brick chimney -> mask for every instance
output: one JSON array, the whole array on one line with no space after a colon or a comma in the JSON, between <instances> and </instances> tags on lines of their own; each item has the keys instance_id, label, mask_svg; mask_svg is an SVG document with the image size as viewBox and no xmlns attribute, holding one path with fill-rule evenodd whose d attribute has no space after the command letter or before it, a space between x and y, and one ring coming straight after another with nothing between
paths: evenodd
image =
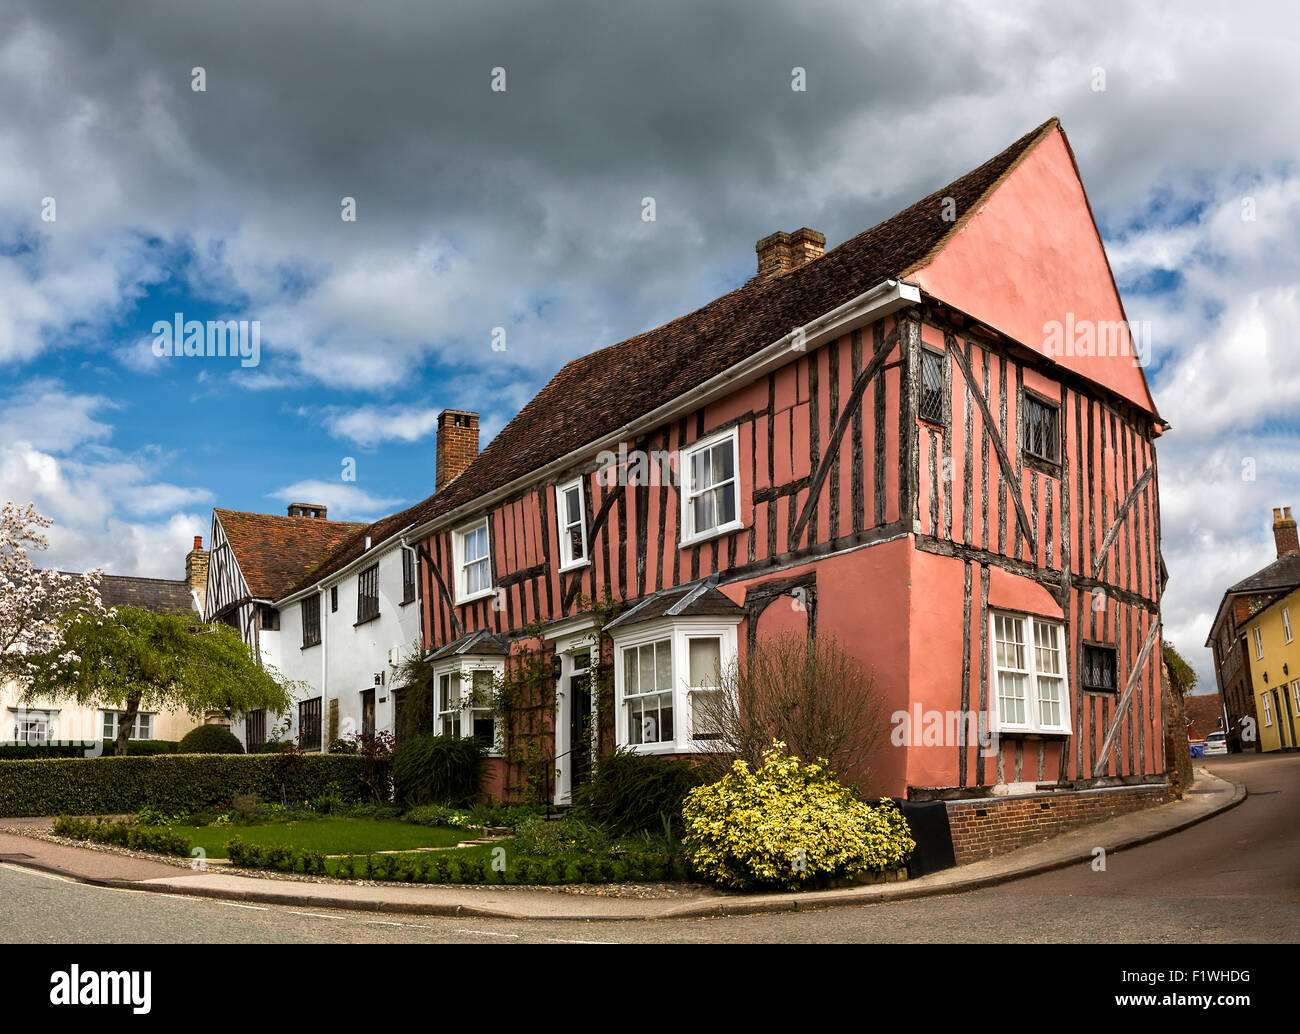
<instances>
[{"instance_id":1,"label":"brick chimney","mask_svg":"<svg viewBox=\"0 0 1300 1034\"><path fill-rule=\"evenodd\" d=\"M1300 554L1300 538L1297 533L1297 522L1292 516L1291 507L1287 506L1283 508L1273 508L1273 528L1278 558L1291 554Z\"/></svg>"},{"instance_id":2,"label":"brick chimney","mask_svg":"<svg viewBox=\"0 0 1300 1034\"><path fill-rule=\"evenodd\" d=\"M799 267L809 261L823 256L825 249L825 235L819 232L805 227L790 233L779 231L757 242L758 277L769 278Z\"/></svg>"},{"instance_id":3,"label":"brick chimney","mask_svg":"<svg viewBox=\"0 0 1300 1034\"><path fill-rule=\"evenodd\" d=\"M190 590L197 600L201 614L206 608L206 587L210 556L209 551L202 549L202 536L195 536L193 542L193 549L185 556L185 576Z\"/></svg>"},{"instance_id":4,"label":"brick chimney","mask_svg":"<svg viewBox=\"0 0 1300 1034\"><path fill-rule=\"evenodd\" d=\"M479 413L447 409L441 412L437 420L436 445L436 476L435 491L440 491L449 483L465 471L478 455L479 423Z\"/></svg>"},{"instance_id":5,"label":"brick chimney","mask_svg":"<svg viewBox=\"0 0 1300 1034\"><path fill-rule=\"evenodd\" d=\"M325 520L327 516L327 506L319 504L289 503L287 511L289 517L299 517Z\"/></svg>"}]
</instances>

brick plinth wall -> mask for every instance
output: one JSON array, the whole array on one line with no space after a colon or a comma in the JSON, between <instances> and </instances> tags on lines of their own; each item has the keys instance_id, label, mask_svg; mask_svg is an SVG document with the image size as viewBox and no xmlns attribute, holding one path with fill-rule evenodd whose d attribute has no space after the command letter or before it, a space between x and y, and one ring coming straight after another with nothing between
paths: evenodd
<instances>
[{"instance_id":1,"label":"brick plinth wall","mask_svg":"<svg viewBox=\"0 0 1300 1034\"><path fill-rule=\"evenodd\" d=\"M1166 786L1141 786L1036 794L948 802L948 814L956 863L965 864L1028 845L1091 823L1165 803L1168 791Z\"/></svg>"}]
</instances>

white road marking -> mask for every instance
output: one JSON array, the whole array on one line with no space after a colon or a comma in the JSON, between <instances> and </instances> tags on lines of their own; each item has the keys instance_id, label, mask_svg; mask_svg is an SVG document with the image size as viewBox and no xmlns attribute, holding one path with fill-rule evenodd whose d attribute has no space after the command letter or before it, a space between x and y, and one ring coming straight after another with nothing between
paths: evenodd
<instances>
[{"instance_id":1,"label":"white road marking","mask_svg":"<svg viewBox=\"0 0 1300 1034\"><path fill-rule=\"evenodd\" d=\"M26 867L10 863L0 863L0 868L16 872L25 873L40 877L57 882L72 883L79 882L60 875Z\"/></svg>"},{"instance_id":2,"label":"white road marking","mask_svg":"<svg viewBox=\"0 0 1300 1034\"><path fill-rule=\"evenodd\" d=\"M313 913L289 910L289 914L318 918L338 920L345 920L352 917L347 916L340 916L325 914Z\"/></svg>"},{"instance_id":3,"label":"white road marking","mask_svg":"<svg viewBox=\"0 0 1300 1034\"><path fill-rule=\"evenodd\" d=\"M252 910L268 911L269 909L264 906L256 906L250 905L227 901L219 901L219 903L227 906Z\"/></svg>"},{"instance_id":4,"label":"white road marking","mask_svg":"<svg viewBox=\"0 0 1300 1034\"><path fill-rule=\"evenodd\" d=\"M578 940L555 938L547 938L546 940L551 943L561 943L591 945L608 945L617 944L621 942L596 941L588 940Z\"/></svg>"},{"instance_id":5,"label":"white road marking","mask_svg":"<svg viewBox=\"0 0 1300 1034\"><path fill-rule=\"evenodd\" d=\"M464 934L518 939L520 935L513 933L507 933L467 929L458 929L453 932Z\"/></svg>"}]
</instances>

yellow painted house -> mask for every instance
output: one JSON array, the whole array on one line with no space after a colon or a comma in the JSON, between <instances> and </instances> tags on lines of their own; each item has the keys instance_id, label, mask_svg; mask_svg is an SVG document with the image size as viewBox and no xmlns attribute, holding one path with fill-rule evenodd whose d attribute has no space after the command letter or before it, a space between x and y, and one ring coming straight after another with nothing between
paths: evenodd
<instances>
[{"instance_id":1,"label":"yellow painted house","mask_svg":"<svg viewBox=\"0 0 1300 1034\"><path fill-rule=\"evenodd\" d=\"M1260 750L1266 752L1300 747L1300 589L1296 589L1251 616L1246 627L1246 645L1255 700Z\"/></svg>"}]
</instances>

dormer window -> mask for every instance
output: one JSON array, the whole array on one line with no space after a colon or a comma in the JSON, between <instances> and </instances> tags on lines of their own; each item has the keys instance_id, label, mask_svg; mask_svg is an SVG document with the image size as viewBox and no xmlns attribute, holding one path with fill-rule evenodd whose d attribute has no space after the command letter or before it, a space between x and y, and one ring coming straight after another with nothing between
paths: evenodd
<instances>
[{"instance_id":1,"label":"dormer window","mask_svg":"<svg viewBox=\"0 0 1300 1034\"><path fill-rule=\"evenodd\" d=\"M559 529L561 571L585 565L588 561L583 489L582 479L578 479L557 488L557 514Z\"/></svg>"},{"instance_id":2,"label":"dormer window","mask_svg":"<svg viewBox=\"0 0 1300 1034\"><path fill-rule=\"evenodd\" d=\"M457 604L466 603L492 594L489 529L487 518L453 532L453 557L456 567Z\"/></svg>"}]
</instances>

